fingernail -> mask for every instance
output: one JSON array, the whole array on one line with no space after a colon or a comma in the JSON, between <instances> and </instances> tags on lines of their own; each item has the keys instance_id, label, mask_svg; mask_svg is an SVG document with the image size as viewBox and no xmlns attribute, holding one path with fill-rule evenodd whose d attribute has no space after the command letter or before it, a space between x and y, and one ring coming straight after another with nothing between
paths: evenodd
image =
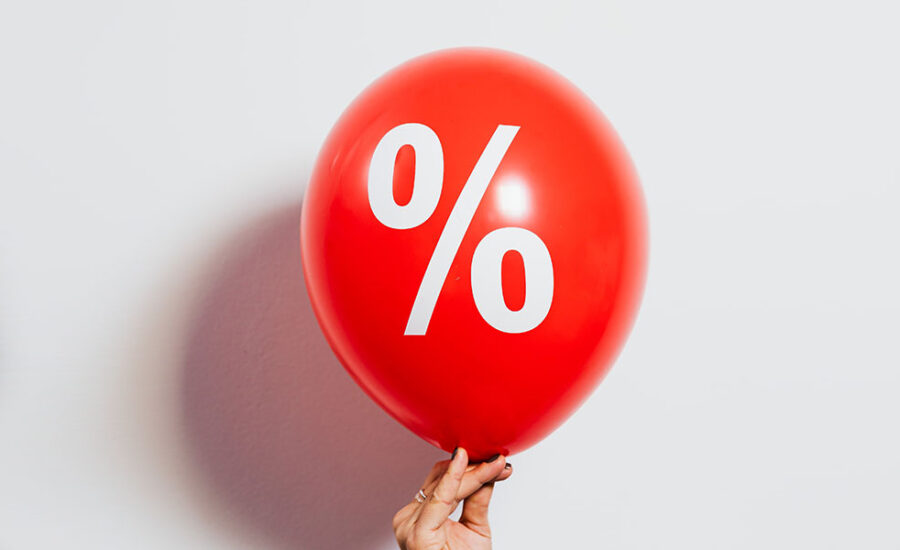
<instances>
[{"instance_id":1,"label":"fingernail","mask_svg":"<svg viewBox=\"0 0 900 550\"><path fill-rule=\"evenodd\" d=\"M504 468L505 469L511 469L512 465L511 463L507 462Z\"/></svg>"},{"instance_id":2,"label":"fingernail","mask_svg":"<svg viewBox=\"0 0 900 550\"><path fill-rule=\"evenodd\" d=\"M451 461L455 458L458 452L459 448L460 447L456 447L452 453L451 457Z\"/></svg>"},{"instance_id":3,"label":"fingernail","mask_svg":"<svg viewBox=\"0 0 900 550\"><path fill-rule=\"evenodd\" d=\"M500 456L500 454L495 454L495 455L488 459L487 462L490 463L491 463L497 460Z\"/></svg>"}]
</instances>

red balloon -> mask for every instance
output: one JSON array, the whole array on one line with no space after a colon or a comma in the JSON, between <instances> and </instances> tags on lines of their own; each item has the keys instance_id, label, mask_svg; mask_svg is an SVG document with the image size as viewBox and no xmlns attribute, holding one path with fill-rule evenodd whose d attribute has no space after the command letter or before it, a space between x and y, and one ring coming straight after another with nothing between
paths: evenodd
<instances>
[{"instance_id":1,"label":"red balloon","mask_svg":"<svg viewBox=\"0 0 900 550\"><path fill-rule=\"evenodd\" d=\"M429 54L406 62L375 81L352 102L329 134L317 159L304 201L301 234L304 271L314 311L332 348L356 382L393 417L427 441L448 451L462 445L474 460L521 451L548 435L586 399L609 369L628 334L639 305L646 270L647 236L644 202L637 177L621 141L596 106L572 84L547 67L515 54L485 49L453 49Z\"/></svg>"}]
</instances>

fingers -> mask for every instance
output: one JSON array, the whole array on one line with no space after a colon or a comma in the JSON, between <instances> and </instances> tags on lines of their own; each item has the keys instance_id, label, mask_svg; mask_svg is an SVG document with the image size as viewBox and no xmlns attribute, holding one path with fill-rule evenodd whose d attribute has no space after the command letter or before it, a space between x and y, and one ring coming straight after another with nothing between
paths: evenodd
<instances>
[{"instance_id":1,"label":"fingers","mask_svg":"<svg viewBox=\"0 0 900 550\"><path fill-rule=\"evenodd\" d=\"M511 474L511 466L507 462L506 466L496 478L490 479L491 473L485 473L488 469L484 466L488 463L468 464L457 498L459 502L479 487L483 480L492 481L501 481L507 479ZM449 464L449 459L435 463L422 485L421 490L427 497L432 494L440 478L446 470ZM395 524L411 519L416 520L420 514L423 503L417 493L412 497L411 502L395 515Z\"/></svg>"},{"instance_id":2,"label":"fingers","mask_svg":"<svg viewBox=\"0 0 900 550\"><path fill-rule=\"evenodd\" d=\"M484 485L465 500L459 522L472 530L485 537L490 537L490 531L488 519L488 510L490 501L494 487L494 483L492 482Z\"/></svg>"},{"instance_id":3,"label":"fingers","mask_svg":"<svg viewBox=\"0 0 900 550\"><path fill-rule=\"evenodd\" d=\"M468 456L464 449L458 447L446 470L437 483L433 492L429 495L428 499L421 508L420 516L416 521L416 528L433 531L438 529L448 518L458 503L457 495L461 486L468 462Z\"/></svg>"},{"instance_id":4,"label":"fingers","mask_svg":"<svg viewBox=\"0 0 900 550\"><path fill-rule=\"evenodd\" d=\"M477 490L485 483L495 481L502 481L508 478L512 472L511 468L505 468L506 464L505 457L499 456L492 462L483 462L479 464L470 464L465 473L457 495L457 500L461 501ZM431 484L424 487L423 490L427 495L431 495L439 479L434 479Z\"/></svg>"},{"instance_id":5,"label":"fingers","mask_svg":"<svg viewBox=\"0 0 900 550\"><path fill-rule=\"evenodd\" d=\"M485 484L491 482L498 481L501 476L505 475L504 479L511 474L511 470L506 474L506 460L504 456L498 455L493 458L489 461L481 463L464 476L456 498L460 501L464 500L477 491Z\"/></svg>"},{"instance_id":6,"label":"fingers","mask_svg":"<svg viewBox=\"0 0 900 550\"><path fill-rule=\"evenodd\" d=\"M505 480L512 475L512 465L505 462L505 457L498 455L489 461L476 464L468 465L456 494L456 502L454 506L468 497L478 490L486 483L491 483ZM421 514L424 506L420 505L411 516L411 521L416 522ZM438 478L431 485L422 490L428 495L432 495L439 480Z\"/></svg>"},{"instance_id":7,"label":"fingers","mask_svg":"<svg viewBox=\"0 0 900 550\"><path fill-rule=\"evenodd\" d=\"M408 504L399 510L393 517L393 527L398 539L405 538L405 534L410 527L411 520L413 520L417 517L423 501L420 500L420 496L417 492ZM435 485L440 477L446 470L449 460L444 460L435 463L421 486L421 491L428 495L433 490Z\"/></svg>"},{"instance_id":8,"label":"fingers","mask_svg":"<svg viewBox=\"0 0 900 550\"><path fill-rule=\"evenodd\" d=\"M506 463L503 470L499 476L493 481L495 482L502 481L507 479L512 476L513 471L513 467L511 463L507 462Z\"/></svg>"},{"instance_id":9,"label":"fingers","mask_svg":"<svg viewBox=\"0 0 900 550\"><path fill-rule=\"evenodd\" d=\"M489 480L474 490L465 500L459 522L485 537L490 537L490 530L488 520L488 509L495 482L509 478L512 474L512 465L506 462L505 457L500 456L492 463L486 463L482 465L492 467L485 473L486 477L492 474L502 465L499 472L493 480Z\"/></svg>"},{"instance_id":10,"label":"fingers","mask_svg":"<svg viewBox=\"0 0 900 550\"><path fill-rule=\"evenodd\" d=\"M422 504L415 498L395 514L393 524L395 535L402 549L414 538L419 541L433 539L459 503L465 501L460 521L469 528L483 536L489 537L487 510L495 482L504 480L512 476L512 468L504 456L497 456L490 460L479 464L469 464L466 450L459 448L451 460L435 463L422 485L422 490L427 496L427 500Z\"/></svg>"},{"instance_id":11,"label":"fingers","mask_svg":"<svg viewBox=\"0 0 900 550\"><path fill-rule=\"evenodd\" d=\"M431 493L440 478L446 470L449 464L450 460L444 460L435 463L422 485L421 489L427 495Z\"/></svg>"}]
</instances>

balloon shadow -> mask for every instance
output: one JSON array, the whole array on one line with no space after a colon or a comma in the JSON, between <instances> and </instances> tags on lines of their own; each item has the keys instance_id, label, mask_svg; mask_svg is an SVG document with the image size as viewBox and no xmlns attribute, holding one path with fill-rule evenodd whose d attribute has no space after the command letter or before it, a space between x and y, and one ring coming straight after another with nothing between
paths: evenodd
<instances>
[{"instance_id":1,"label":"balloon shadow","mask_svg":"<svg viewBox=\"0 0 900 550\"><path fill-rule=\"evenodd\" d=\"M278 547L301 549L372 549L392 542L391 519L393 512L412 498L431 464L443 455L403 428L364 395L335 358L318 327L308 299L301 267L299 233L300 206L296 205L265 218L245 232L218 258L207 291L194 312L184 358L182 397L183 417L189 446L228 515L251 523Z\"/></svg>"}]
</instances>

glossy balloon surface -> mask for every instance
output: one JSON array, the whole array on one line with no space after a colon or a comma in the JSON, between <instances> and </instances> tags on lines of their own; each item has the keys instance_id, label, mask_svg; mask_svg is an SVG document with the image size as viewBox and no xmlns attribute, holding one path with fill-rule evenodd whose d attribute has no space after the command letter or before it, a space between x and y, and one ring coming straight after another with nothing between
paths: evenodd
<instances>
[{"instance_id":1,"label":"glossy balloon surface","mask_svg":"<svg viewBox=\"0 0 900 550\"><path fill-rule=\"evenodd\" d=\"M301 232L304 269L313 306L327 339L349 373L372 398L399 421L426 440L448 451L461 444L474 459L518 452L536 443L564 421L596 387L622 347L636 314L645 275L647 244L645 211L639 184L624 146L596 106L572 84L548 68L521 56L495 50L457 49L428 54L398 66L365 89L341 115L319 153L304 201ZM438 289L431 308L420 288L433 257L442 255L450 267L431 271L431 286ZM482 196L472 204L478 178L488 182ZM500 158L491 171L489 155ZM445 230L441 253L434 251ZM461 196L470 179L473 187Z\"/></svg>"}]
</instances>

